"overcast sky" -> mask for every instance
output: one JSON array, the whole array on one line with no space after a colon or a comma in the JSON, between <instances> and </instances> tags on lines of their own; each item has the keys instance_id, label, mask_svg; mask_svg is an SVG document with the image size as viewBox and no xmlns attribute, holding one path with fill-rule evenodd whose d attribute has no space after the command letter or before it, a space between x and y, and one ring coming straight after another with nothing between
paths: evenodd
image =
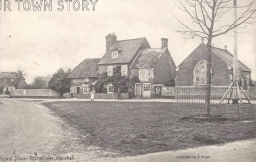
<instances>
[{"instance_id":1,"label":"overcast sky","mask_svg":"<svg viewBox=\"0 0 256 162\"><path fill-rule=\"evenodd\" d=\"M27 75L26 79L28 83L32 82L34 77L41 76L51 75L61 67L65 69L69 68L73 69L77 65L86 58L99 58L103 56L105 51L105 36L109 33L115 33L118 40L146 37L152 48L157 48L161 46L161 38L169 38L169 50L176 64L179 65L201 42L201 38L188 39L173 30L178 24L171 12L182 20L186 20L184 13L178 11L172 0L100 0L96 5L96 11L92 12L92 5L89 6L90 11L75 11L72 9L68 12L66 1L64 4L64 11L58 11L58 0L53 0L52 7L52 11L26 11L22 8L19 12L16 0L11 0L11 11L4 11L1 8L0 23L0 72L5 71L15 71L20 67L24 69ZM238 58L252 70L252 77L256 80L255 69L256 65L255 58L256 45L255 41L256 25L245 28L238 36ZM214 46L222 48L227 44L229 52L233 53L233 42L232 32L213 40ZM232 19L232 14L225 20Z\"/></svg>"}]
</instances>

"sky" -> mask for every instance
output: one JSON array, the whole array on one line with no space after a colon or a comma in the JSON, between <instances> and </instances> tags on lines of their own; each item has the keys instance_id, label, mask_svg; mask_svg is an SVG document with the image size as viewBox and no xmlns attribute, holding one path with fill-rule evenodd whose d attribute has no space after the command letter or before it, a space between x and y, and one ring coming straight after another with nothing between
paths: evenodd
<instances>
[{"instance_id":1,"label":"sky","mask_svg":"<svg viewBox=\"0 0 256 162\"><path fill-rule=\"evenodd\" d=\"M24 70L26 74L26 82L31 83L36 76L42 76L51 75L60 68L74 68L86 58L99 58L104 55L106 48L105 36L111 33L116 33L117 40L121 40L146 37L152 49L161 47L161 38L168 38L168 44L169 50L177 66L202 42L201 38L186 39L188 37L174 31L180 26L173 15L185 22L189 20L184 13L178 10L176 5L170 0L99 0L95 7L95 11L92 11L92 5L88 5L89 11L76 11L71 7L70 11L67 10L67 3L63 1L64 11L59 11L58 0L52 0L52 11L33 11L32 7L29 11L24 11L22 2L21 5L21 11L18 11L18 3L14 0L10 0L11 4L11 11L3 11L3 4L0 13L0 72L17 71L19 68ZM255 44L256 28L254 24L242 29L238 36L238 58L252 70L252 78L256 81L256 42ZM223 48L226 44L228 50L233 54L233 39L232 32L213 40L214 47ZM223 18L223 22L232 19L232 13Z\"/></svg>"}]
</instances>

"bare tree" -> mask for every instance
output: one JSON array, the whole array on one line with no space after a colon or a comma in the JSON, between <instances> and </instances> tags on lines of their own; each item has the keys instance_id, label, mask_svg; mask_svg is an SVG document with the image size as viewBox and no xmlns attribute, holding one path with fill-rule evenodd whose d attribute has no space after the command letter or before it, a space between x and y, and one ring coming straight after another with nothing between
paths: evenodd
<instances>
[{"instance_id":1,"label":"bare tree","mask_svg":"<svg viewBox=\"0 0 256 162\"><path fill-rule=\"evenodd\" d=\"M241 25L250 24L254 23L254 14L256 10L254 6L255 0L251 0L248 4L237 6L236 0L174 0L177 7L188 15L191 21L191 24L188 24L179 20L179 19L175 17L182 27L175 31L184 34L189 34L190 38L199 37L203 39L207 39L207 83L206 107L208 116L210 115L210 105L211 83L211 71L210 73L211 66L211 62L212 42L213 38L223 35L227 33ZM240 15L234 15L236 18L232 21L226 19L231 10L239 10ZM218 27L216 27L216 22L220 22L223 24Z\"/></svg>"},{"instance_id":2,"label":"bare tree","mask_svg":"<svg viewBox=\"0 0 256 162\"><path fill-rule=\"evenodd\" d=\"M14 84L12 85L16 88L14 89L18 89L18 87L22 80L26 79L24 78L25 74L23 70L19 69L18 69L16 73L12 73L8 76L7 81L12 84Z\"/></svg>"}]
</instances>

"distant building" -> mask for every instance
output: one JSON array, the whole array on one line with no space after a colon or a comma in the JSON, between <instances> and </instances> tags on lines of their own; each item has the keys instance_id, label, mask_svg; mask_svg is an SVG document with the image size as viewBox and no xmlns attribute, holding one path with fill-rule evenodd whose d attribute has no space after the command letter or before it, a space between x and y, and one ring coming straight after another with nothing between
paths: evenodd
<instances>
[{"instance_id":1,"label":"distant building","mask_svg":"<svg viewBox=\"0 0 256 162\"><path fill-rule=\"evenodd\" d=\"M23 77L19 79L18 76L19 75L15 72L1 72L0 75L0 94L6 94L10 92L11 90L15 89L15 87L13 83L14 82L18 82L18 86L17 87L18 89L22 89L26 87L27 85L26 80L25 82L25 78L23 78Z\"/></svg>"},{"instance_id":2,"label":"distant building","mask_svg":"<svg viewBox=\"0 0 256 162\"><path fill-rule=\"evenodd\" d=\"M97 63L98 63L100 59L98 58L94 59L86 59L83 61L76 67L72 70L68 77L70 80L70 93L76 94L77 93L81 93L85 94L90 92L90 84L95 84L96 80L97 82L98 74L98 67Z\"/></svg>"},{"instance_id":3,"label":"distant building","mask_svg":"<svg viewBox=\"0 0 256 162\"><path fill-rule=\"evenodd\" d=\"M130 79L135 76L137 76L141 83L136 83L132 88L134 93L136 97L148 98L157 97L161 97L162 89L165 83L175 79L176 75L175 64L169 52L168 47L168 39L164 38L162 40L162 46L159 48L151 48L146 38L141 38L125 40L121 40L117 41L117 38L115 34L110 34L106 36L106 51L104 55L98 64L99 73L108 72L108 75L113 75L113 69L117 66L121 66L122 75L126 75ZM113 93L113 85L109 84L107 87L107 93Z\"/></svg>"},{"instance_id":4,"label":"distant building","mask_svg":"<svg viewBox=\"0 0 256 162\"><path fill-rule=\"evenodd\" d=\"M206 69L207 61L206 63L207 57L207 47L204 43L202 43L177 67L176 86L206 86ZM228 86L232 83L233 77L233 55L226 49L222 49L215 47L212 48L211 63L212 86ZM238 73L240 79L239 81L243 89L246 90L250 87L251 83L251 70L239 60L238 65L239 68Z\"/></svg>"}]
</instances>

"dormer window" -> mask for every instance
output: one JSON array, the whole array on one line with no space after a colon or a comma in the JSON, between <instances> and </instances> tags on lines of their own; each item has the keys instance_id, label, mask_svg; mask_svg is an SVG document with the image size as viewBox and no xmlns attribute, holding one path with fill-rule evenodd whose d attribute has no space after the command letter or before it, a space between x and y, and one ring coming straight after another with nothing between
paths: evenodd
<instances>
[{"instance_id":1,"label":"dormer window","mask_svg":"<svg viewBox=\"0 0 256 162\"><path fill-rule=\"evenodd\" d=\"M118 51L112 51L112 58L117 58L119 55Z\"/></svg>"}]
</instances>

